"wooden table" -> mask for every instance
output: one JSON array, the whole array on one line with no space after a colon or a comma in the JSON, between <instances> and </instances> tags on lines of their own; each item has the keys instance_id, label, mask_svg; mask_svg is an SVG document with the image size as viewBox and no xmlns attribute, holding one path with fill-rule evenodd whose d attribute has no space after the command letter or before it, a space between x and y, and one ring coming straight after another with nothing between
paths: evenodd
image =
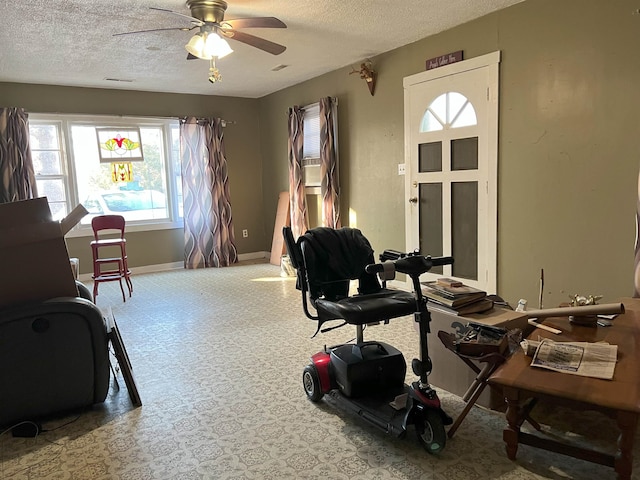
<instances>
[{"instance_id":1,"label":"wooden table","mask_svg":"<svg viewBox=\"0 0 640 480\"><path fill-rule=\"evenodd\" d=\"M508 405L506 417L508 423L503 432L508 458L515 460L519 443L609 466L614 467L619 479L630 479L632 470L632 449L640 412L640 299L625 298L620 300L625 305L625 313L618 316L611 327L589 327L572 325L566 317L545 319L544 323L561 329L563 333L558 335L537 328L529 337L534 340L540 337L561 341L580 341L595 342L602 341L618 345L618 359L612 381L561 373L530 366L531 359L520 349L495 371L489 380L490 384L501 387ZM529 411L531 399L542 399L564 405L569 405L577 410L600 410L614 418L620 431L617 454L613 455L559 442L543 436L519 431Z\"/></svg>"}]
</instances>

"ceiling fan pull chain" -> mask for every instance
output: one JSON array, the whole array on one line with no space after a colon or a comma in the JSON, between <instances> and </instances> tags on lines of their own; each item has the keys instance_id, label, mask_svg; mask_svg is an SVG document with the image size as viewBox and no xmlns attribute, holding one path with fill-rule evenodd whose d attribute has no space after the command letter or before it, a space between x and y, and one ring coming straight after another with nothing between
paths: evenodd
<instances>
[{"instance_id":1,"label":"ceiling fan pull chain","mask_svg":"<svg viewBox=\"0 0 640 480\"><path fill-rule=\"evenodd\" d=\"M215 83L221 81L222 77L220 72L217 68L215 62L215 57L212 57L210 61L209 75L208 79L211 83Z\"/></svg>"}]
</instances>

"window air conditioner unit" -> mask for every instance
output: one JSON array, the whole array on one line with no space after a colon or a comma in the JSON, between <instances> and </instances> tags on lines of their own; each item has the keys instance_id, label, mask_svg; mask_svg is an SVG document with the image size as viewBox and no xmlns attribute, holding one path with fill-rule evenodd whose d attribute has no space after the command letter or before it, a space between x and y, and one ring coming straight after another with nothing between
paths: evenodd
<instances>
[{"instance_id":1,"label":"window air conditioner unit","mask_svg":"<svg viewBox=\"0 0 640 480\"><path fill-rule=\"evenodd\" d=\"M303 178L305 187L321 187L321 178L320 159L311 158L313 159L303 159L302 163L303 169Z\"/></svg>"}]
</instances>

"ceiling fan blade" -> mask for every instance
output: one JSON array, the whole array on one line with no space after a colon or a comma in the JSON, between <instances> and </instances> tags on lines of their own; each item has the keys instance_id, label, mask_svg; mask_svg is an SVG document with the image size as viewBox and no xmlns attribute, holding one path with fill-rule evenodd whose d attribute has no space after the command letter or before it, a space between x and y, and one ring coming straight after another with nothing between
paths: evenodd
<instances>
[{"instance_id":1,"label":"ceiling fan blade","mask_svg":"<svg viewBox=\"0 0 640 480\"><path fill-rule=\"evenodd\" d=\"M148 32L165 31L176 30L185 31L189 31L195 28L197 28L198 27L194 25L193 27L180 27L164 28L152 29L136 31L125 32L113 34L112 36L119 36L133 34L143 33Z\"/></svg>"},{"instance_id":2,"label":"ceiling fan blade","mask_svg":"<svg viewBox=\"0 0 640 480\"><path fill-rule=\"evenodd\" d=\"M173 11L172 10L155 7L149 7L150 9L167 13L169 13L180 16L186 18L190 20L199 26L203 25L204 23L203 21L199 19L192 16Z\"/></svg>"},{"instance_id":3,"label":"ceiling fan blade","mask_svg":"<svg viewBox=\"0 0 640 480\"><path fill-rule=\"evenodd\" d=\"M197 59L199 58L194 55L190 53L189 52L186 58L188 60L192 60Z\"/></svg>"},{"instance_id":4,"label":"ceiling fan blade","mask_svg":"<svg viewBox=\"0 0 640 480\"><path fill-rule=\"evenodd\" d=\"M249 28L287 28L286 24L280 20L274 17L257 17L253 18L242 18L230 20L226 20L221 23L229 25L232 29Z\"/></svg>"},{"instance_id":5,"label":"ceiling fan blade","mask_svg":"<svg viewBox=\"0 0 640 480\"><path fill-rule=\"evenodd\" d=\"M241 32L233 30L226 30L222 29L223 34L227 37L265 51L274 55L278 55L282 53L286 50L285 46L275 43L265 39Z\"/></svg>"}]
</instances>

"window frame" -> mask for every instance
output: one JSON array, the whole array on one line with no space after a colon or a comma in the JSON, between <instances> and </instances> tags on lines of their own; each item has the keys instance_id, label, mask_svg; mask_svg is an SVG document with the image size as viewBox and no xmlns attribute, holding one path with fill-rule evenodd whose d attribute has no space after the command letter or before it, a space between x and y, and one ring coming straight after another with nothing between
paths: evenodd
<instances>
[{"instance_id":1,"label":"window frame","mask_svg":"<svg viewBox=\"0 0 640 480\"><path fill-rule=\"evenodd\" d=\"M86 126L97 127L112 126L148 128L160 128L162 132L162 144L164 159L164 177L168 202L169 218L165 219L131 220L127 222L127 231L133 232L183 228L183 218L179 215L180 209L178 203L179 197L175 180L176 174L174 166L180 164L179 159L175 159L172 147L172 128L179 128L179 120L172 118L144 117L103 116L68 114L51 114L29 113L29 125L57 125L63 174L65 182L65 189L67 196L67 211L69 212L80 203L78 191L72 135L71 134L73 126ZM93 235L90 225L78 223L67 235L67 237L84 237ZM53 175L36 176L36 179L53 178Z\"/></svg>"},{"instance_id":2,"label":"window frame","mask_svg":"<svg viewBox=\"0 0 640 480\"><path fill-rule=\"evenodd\" d=\"M58 149L35 149L30 144L30 149L32 153L35 151L55 151L59 152L61 174L54 174L40 175L34 171L36 182L50 180L62 180L65 197L66 208L67 212L71 211L69 199L71 190L69 183L70 179L68 170L67 153L66 146L62 129L62 123L58 120L54 121L42 122L32 122L36 125L53 126L56 130L58 145ZM37 195L41 195L40 191ZM31 125L31 119L29 125Z\"/></svg>"}]
</instances>

